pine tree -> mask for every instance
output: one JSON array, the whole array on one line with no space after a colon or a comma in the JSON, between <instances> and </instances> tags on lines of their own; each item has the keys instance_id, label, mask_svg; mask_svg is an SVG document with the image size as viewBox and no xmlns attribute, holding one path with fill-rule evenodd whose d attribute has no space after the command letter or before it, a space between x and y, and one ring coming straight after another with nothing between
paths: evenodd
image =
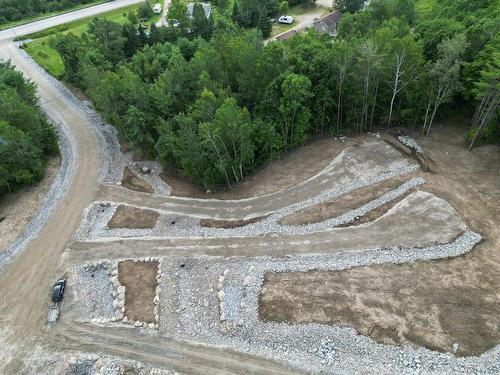
<instances>
[{"instance_id":1,"label":"pine tree","mask_svg":"<svg viewBox=\"0 0 500 375\"><path fill-rule=\"evenodd\" d=\"M240 25L241 21L241 15L237 1L235 1L233 6L232 15L231 17L232 21L239 25Z\"/></svg>"},{"instance_id":2,"label":"pine tree","mask_svg":"<svg viewBox=\"0 0 500 375\"><path fill-rule=\"evenodd\" d=\"M272 29L272 25L271 21L268 16L266 11L263 7L259 13L259 16L257 24L257 28L261 30L264 39L270 36L271 34Z\"/></svg>"}]
</instances>

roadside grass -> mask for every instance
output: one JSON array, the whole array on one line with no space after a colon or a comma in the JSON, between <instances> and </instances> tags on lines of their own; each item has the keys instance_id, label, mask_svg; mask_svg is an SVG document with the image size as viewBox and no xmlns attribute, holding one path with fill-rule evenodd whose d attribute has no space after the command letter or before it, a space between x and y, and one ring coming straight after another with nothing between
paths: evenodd
<instances>
[{"instance_id":1,"label":"roadside grass","mask_svg":"<svg viewBox=\"0 0 500 375\"><path fill-rule=\"evenodd\" d=\"M90 3L78 5L64 10L51 12L42 14L32 17L25 18L21 20L8 22L0 25L0 31L3 30L14 27L41 20L55 16L83 9L104 3L109 2L114 0L95 0Z\"/></svg>"},{"instance_id":2,"label":"roadside grass","mask_svg":"<svg viewBox=\"0 0 500 375\"><path fill-rule=\"evenodd\" d=\"M286 15L295 17L299 17L306 14L317 11L320 8L314 5L299 4L295 6L290 7ZM294 20L294 23L290 25L286 24L281 24L277 21L280 15L278 15L275 22L273 24L271 35L270 37L273 37L277 35L287 31L297 26L299 20ZM325 8L325 14L327 11Z\"/></svg>"},{"instance_id":3,"label":"roadside grass","mask_svg":"<svg viewBox=\"0 0 500 375\"><path fill-rule=\"evenodd\" d=\"M124 24L128 22L127 16L129 11L136 11L143 4L136 4L108 12L95 16L85 18L67 24L61 25L28 35L22 37L25 39L33 39L24 45L24 49L28 52L35 61L52 75L57 78L62 78L64 71L64 64L58 52L50 46L50 39L60 33L65 34L72 33L76 35L80 35L87 31L88 26L93 19L98 18L104 18L120 24ZM147 23L149 25L159 20L159 16L150 18Z\"/></svg>"}]
</instances>

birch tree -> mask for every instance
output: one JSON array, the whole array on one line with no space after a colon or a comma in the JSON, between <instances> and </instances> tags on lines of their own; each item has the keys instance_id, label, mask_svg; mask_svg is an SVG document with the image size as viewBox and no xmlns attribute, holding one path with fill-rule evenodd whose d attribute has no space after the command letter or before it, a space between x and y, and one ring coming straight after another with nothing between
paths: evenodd
<instances>
[{"instance_id":1,"label":"birch tree","mask_svg":"<svg viewBox=\"0 0 500 375\"><path fill-rule=\"evenodd\" d=\"M438 55L436 61L428 64L429 80L429 96L424 119L423 130L427 136L429 134L438 109L444 103L449 102L460 86L460 73L463 63L462 58L463 52L466 47L465 35L460 34L451 39L446 39L438 45Z\"/></svg>"},{"instance_id":2,"label":"birch tree","mask_svg":"<svg viewBox=\"0 0 500 375\"><path fill-rule=\"evenodd\" d=\"M394 39L388 57L391 65L391 76L388 82L390 89L390 102L388 112L387 129L391 126L392 122L395 102L399 94L408 87L407 86L419 78L420 69L422 62L422 51L421 47L414 39L412 35L407 35L405 37Z\"/></svg>"}]
</instances>

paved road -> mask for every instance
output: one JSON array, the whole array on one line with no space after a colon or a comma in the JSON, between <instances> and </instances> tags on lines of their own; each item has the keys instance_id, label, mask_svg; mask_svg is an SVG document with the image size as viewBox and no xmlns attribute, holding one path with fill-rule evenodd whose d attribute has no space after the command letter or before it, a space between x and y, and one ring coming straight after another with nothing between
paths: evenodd
<instances>
[{"instance_id":1,"label":"paved road","mask_svg":"<svg viewBox=\"0 0 500 375\"><path fill-rule=\"evenodd\" d=\"M105 12L117 9L125 6L142 3L146 0L116 0L109 2L94 6L44 19L12 28L0 31L0 41L9 40L16 37L33 33L55 26L67 23L79 19L93 16Z\"/></svg>"}]
</instances>

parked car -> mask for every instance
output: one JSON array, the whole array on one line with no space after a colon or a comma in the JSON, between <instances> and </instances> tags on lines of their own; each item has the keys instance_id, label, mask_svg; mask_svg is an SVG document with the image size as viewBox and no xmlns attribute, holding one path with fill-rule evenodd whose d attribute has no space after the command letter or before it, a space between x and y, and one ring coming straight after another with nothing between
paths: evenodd
<instances>
[{"instance_id":1,"label":"parked car","mask_svg":"<svg viewBox=\"0 0 500 375\"><path fill-rule=\"evenodd\" d=\"M156 3L154 6L154 13L157 14L161 14L162 8L162 7L160 3Z\"/></svg>"},{"instance_id":2,"label":"parked car","mask_svg":"<svg viewBox=\"0 0 500 375\"><path fill-rule=\"evenodd\" d=\"M278 22L284 24L292 24L294 22L294 18L292 16L288 16L284 15L279 18Z\"/></svg>"},{"instance_id":3,"label":"parked car","mask_svg":"<svg viewBox=\"0 0 500 375\"><path fill-rule=\"evenodd\" d=\"M60 279L53 285L52 300L54 302L58 302L62 300L63 298L66 285L66 279Z\"/></svg>"},{"instance_id":4,"label":"parked car","mask_svg":"<svg viewBox=\"0 0 500 375\"><path fill-rule=\"evenodd\" d=\"M175 28L179 27L180 25L179 21L176 19L171 19L166 21L166 27L171 26Z\"/></svg>"}]
</instances>

